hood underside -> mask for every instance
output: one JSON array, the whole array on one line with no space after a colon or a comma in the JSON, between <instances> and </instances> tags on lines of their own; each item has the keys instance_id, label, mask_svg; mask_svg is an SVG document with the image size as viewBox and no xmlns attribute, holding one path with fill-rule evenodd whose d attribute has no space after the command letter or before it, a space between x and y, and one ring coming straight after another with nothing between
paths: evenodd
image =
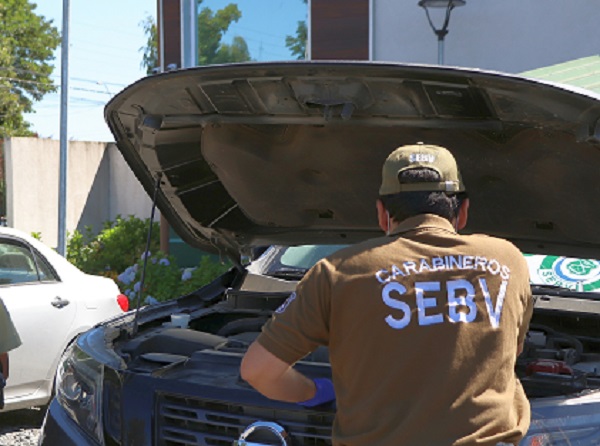
<instances>
[{"instance_id":1,"label":"hood underside","mask_svg":"<svg viewBox=\"0 0 600 446\"><path fill-rule=\"evenodd\" d=\"M456 157L471 200L467 232L481 232L509 239L525 252L596 258L600 248L600 209L595 198L600 195L600 98L592 94L514 76L456 68L360 62L291 62L213 66L171 72L145 78L124 90L108 104L104 113L121 152L151 197L159 177L161 185L156 199L160 210L183 240L201 249L220 252L236 259L245 247L275 244L345 244L380 235L375 208L383 161L395 147L420 141L447 147Z\"/></svg>"}]
</instances>

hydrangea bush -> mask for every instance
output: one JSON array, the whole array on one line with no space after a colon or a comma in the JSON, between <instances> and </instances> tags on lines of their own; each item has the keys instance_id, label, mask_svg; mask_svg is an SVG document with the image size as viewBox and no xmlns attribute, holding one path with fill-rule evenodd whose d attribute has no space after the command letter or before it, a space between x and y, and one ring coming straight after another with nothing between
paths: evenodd
<instances>
[{"instance_id":1,"label":"hydrangea bush","mask_svg":"<svg viewBox=\"0 0 600 446\"><path fill-rule=\"evenodd\" d=\"M133 303L140 297L144 304L153 304L188 294L207 284L221 274L228 270L232 265L228 262L220 262L208 255L202 257L198 265L192 268L181 268L177 266L173 258L161 252L154 254L149 253L143 254L137 262L118 275L116 281L123 293L127 295ZM143 287L141 281L145 255L148 257Z\"/></svg>"},{"instance_id":2,"label":"hydrangea bush","mask_svg":"<svg viewBox=\"0 0 600 446\"><path fill-rule=\"evenodd\" d=\"M146 254L147 234L151 219L142 219L132 216L125 218L118 215L114 221L104 222L102 230L96 235L89 226L83 232L75 231L69 235L67 242L67 259L84 272L111 277L117 284L122 292L128 296L133 304L139 295L146 304L160 302L187 294L208 283L231 267L230 262L222 262L217 258L208 254L202 257L198 264L192 268L183 269L178 266L174 258L159 251L159 224L154 221L150 249L150 253ZM141 275L145 254L148 259L143 289L141 289Z\"/></svg>"},{"instance_id":3,"label":"hydrangea bush","mask_svg":"<svg viewBox=\"0 0 600 446\"><path fill-rule=\"evenodd\" d=\"M81 270L89 274L108 276L115 279L117 275L130 265L134 264L139 257L146 249L148 231L151 219L141 219L131 215L126 218L119 216L113 221L104 222L102 228L98 234L94 234L92 227L86 226L83 232L77 231L70 233L67 241L66 258ZM159 226L158 222L153 222L152 240L150 246L150 251L157 251L160 243L159 238Z\"/></svg>"}]
</instances>

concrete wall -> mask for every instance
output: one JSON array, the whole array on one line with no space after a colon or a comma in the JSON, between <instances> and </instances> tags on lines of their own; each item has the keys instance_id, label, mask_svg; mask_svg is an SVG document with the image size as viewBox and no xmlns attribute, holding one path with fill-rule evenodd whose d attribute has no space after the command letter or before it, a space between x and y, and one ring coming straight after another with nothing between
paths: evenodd
<instances>
[{"instance_id":1,"label":"concrete wall","mask_svg":"<svg viewBox=\"0 0 600 446\"><path fill-rule=\"evenodd\" d=\"M595 0L466 0L466 5L453 10L449 25L449 33L445 39L445 65L473 67L515 73L546 66L600 53L600 2ZM373 0L373 60L436 64L438 52L437 38L430 27L424 10L417 5L418 0ZM443 22L442 9L431 10L433 23L439 28Z\"/></svg>"},{"instance_id":2,"label":"concrete wall","mask_svg":"<svg viewBox=\"0 0 600 446\"><path fill-rule=\"evenodd\" d=\"M67 180L66 229L69 233L76 229L83 230L85 226L92 226L96 231L100 229L103 222L114 219L118 215L126 216L133 215L142 218L149 218L151 208L151 201L125 162L115 145L110 143L71 141L68 145ZM45 243L53 247L57 245L58 229L59 160L60 154L59 141L47 139L29 138L10 138L5 140L5 163L7 206L7 225L29 233L40 232Z\"/></svg>"}]
</instances>

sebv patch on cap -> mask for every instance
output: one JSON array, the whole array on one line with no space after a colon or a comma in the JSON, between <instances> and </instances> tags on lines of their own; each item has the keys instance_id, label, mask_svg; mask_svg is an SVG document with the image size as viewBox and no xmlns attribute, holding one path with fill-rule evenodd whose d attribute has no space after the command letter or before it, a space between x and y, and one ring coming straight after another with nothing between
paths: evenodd
<instances>
[{"instance_id":1,"label":"sebv patch on cap","mask_svg":"<svg viewBox=\"0 0 600 446\"><path fill-rule=\"evenodd\" d=\"M449 193L456 193L466 191L455 159L449 150L441 146L419 143L414 145L407 145L399 147L390 154L384 163L382 170L382 183L379 191L380 195L388 195L403 192L426 191L443 191ZM427 168L436 171L440 176L440 182L400 183L399 176L404 170Z\"/></svg>"}]
</instances>

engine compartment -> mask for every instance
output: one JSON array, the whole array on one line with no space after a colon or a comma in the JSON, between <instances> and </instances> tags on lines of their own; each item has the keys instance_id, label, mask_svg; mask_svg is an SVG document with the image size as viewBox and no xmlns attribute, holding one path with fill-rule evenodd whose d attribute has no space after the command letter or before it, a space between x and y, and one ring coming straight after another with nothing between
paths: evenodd
<instances>
[{"instance_id":1,"label":"engine compartment","mask_svg":"<svg viewBox=\"0 0 600 446\"><path fill-rule=\"evenodd\" d=\"M599 315L577 312L567 313L560 311L539 309L534 312L522 354L517 358L516 371L529 397L568 395L588 389L600 388L600 319Z\"/></svg>"},{"instance_id":2,"label":"engine compartment","mask_svg":"<svg viewBox=\"0 0 600 446\"><path fill-rule=\"evenodd\" d=\"M529 398L570 395L591 389L600 389L600 312L595 311L597 304L588 302L561 296L537 296L535 309L522 353L517 359L515 370ZM127 363L130 370L152 372L178 362L185 362L196 352L208 350L242 355L259 334L264 323L269 319L271 314L289 295L288 291L275 291L267 293L229 289L217 304L190 312L191 319L188 328L175 327L168 319L159 319L136 336L114 347ZM303 362L329 363L328 347L320 347L303 359Z\"/></svg>"}]
</instances>

